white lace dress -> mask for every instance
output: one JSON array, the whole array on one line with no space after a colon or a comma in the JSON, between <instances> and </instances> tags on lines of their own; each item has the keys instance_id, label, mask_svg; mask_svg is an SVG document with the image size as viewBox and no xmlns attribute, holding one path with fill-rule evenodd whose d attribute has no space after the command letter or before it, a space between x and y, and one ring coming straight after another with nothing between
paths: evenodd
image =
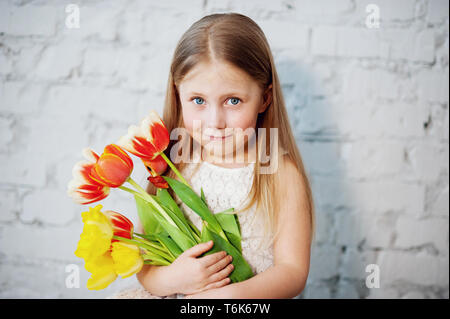
<instances>
[{"instance_id":1,"label":"white lace dress","mask_svg":"<svg viewBox=\"0 0 450 319\"><path fill-rule=\"evenodd\" d=\"M255 274L262 272L273 265L273 246L266 243L263 236L263 221L260 219L255 219L256 203L247 210L241 210L246 204L253 181L253 177L254 163L238 168L225 168L203 161L197 171L195 171L196 163L191 163L186 166L182 173L183 175L199 196L202 187L208 206L213 213L217 213L233 207L238 215L241 231L241 243L243 256L250 266ZM138 285L125 290L107 298L134 298L157 299L180 299L184 298L184 294L177 294L161 297L153 295L147 292L142 286ZM188 207L176 196L175 199L191 222L201 231L201 218Z\"/></svg>"}]
</instances>

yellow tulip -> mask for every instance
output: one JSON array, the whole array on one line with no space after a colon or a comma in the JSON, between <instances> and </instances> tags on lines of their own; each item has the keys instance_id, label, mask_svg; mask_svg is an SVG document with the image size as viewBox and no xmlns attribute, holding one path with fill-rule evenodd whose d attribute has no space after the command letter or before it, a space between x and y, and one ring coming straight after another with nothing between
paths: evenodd
<instances>
[{"instance_id":1,"label":"yellow tulip","mask_svg":"<svg viewBox=\"0 0 450 319\"><path fill-rule=\"evenodd\" d=\"M87 283L87 288L91 290L100 290L105 288L117 278L117 275L114 269L114 262L109 251L102 255L92 260L86 261L85 268L92 274Z\"/></svg>"},{"instance_id":2,"label":"yellow tulip","mask_svg":"<svg viewBox=\"0 0 450 319\"><path fill-rule=\"evenodd\" d=\"M102 205L98 205L92 209L90 206L89 211L82 213L82 219L84 223L84 227L75 253L76 256L82 258L87 262L92 260L104 254L110 249L112 236L113 236L113 228L107 217L101 212Z\"/></svg>"},{"instance_id":3,"label":"yellow tulip","mask_svg":"<svg viewBox=\"0 0 450 319\"><path fill-rule=\"evenodd\" d=\"M87 283L88 289L99 290L105 288L116 279L119 274L123 278L128 277L140 271L144 263L138 246L131 243L127 243L113 240L113 235L115 235L114 227L117 228L117 221L114 221L114 226L111 217L111 212L101 212L102 205L98 205L82 213L82 220L84 224L83 230L76 250L75 255L85 260L85 268L92 274ZM115 217L120 214L115 213Z\"/></svg>"},{"instance_id":4,"label":"yellow tulip","mask_svg":"<svg viewBox=\"0 0 450 319\"><path fill-rule=\"evenodd\" d=\"M115 272L123 278L126 278L140 271L143 266L143 259L141 256L139 248L135 245L130 244L118 241L112 244L112 248L111 255L114 262L114 266Z\"/></svg>"}]
</instances>

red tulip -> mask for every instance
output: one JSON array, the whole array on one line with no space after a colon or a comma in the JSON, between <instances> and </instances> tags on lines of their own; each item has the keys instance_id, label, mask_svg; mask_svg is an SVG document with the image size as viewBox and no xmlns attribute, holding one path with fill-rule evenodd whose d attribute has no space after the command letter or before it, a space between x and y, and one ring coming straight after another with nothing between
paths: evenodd
<instances>
[{"instance_id":1,"label":"red tulip","mask_svg":"<svg viewBox=\"0 0 450 319\"><path fill-rule=\"evenodd\" d=\"M149 115L141 121L140 127L133 125L129 127L127 135L121 137L117 143L119 145L129 152L139 157L144 160L153 160L168 147L170 140L169 132L161 119L155 111L151 111Z\"/></svg>"},{"instance_id":2,"label":"red tulip","mask_svg":"<svg viewBox=\"0 0 450 319\"><path fill-rule=\"evenodd\" d=\"M148 180L155 186L158 188L169 188L169 186L166 180L160 176L150 176L146 179Z\"/></svg>"},{"instance_id":3,"label":"red tulip","mask_svg":"<svg viewBox=\"0 0 450 319\"><path fill-rule=\"evenodd\" d=\"M111 144L106 146L102 155L98 159L95 165L91 170L90 175L92 179L105 186L114 187L120 187L128 178L130 176L133 169L133 162L126 152L118 146L114 144Z\"/></svg>"},{"instance_id":4,"label":"red tulip","mask_svg":"<svg viewBox=\"0 0 450 319\"><path fill-rule=\"evenodd\" d=\"M160 156L158 156L153 160L142 159L142 161L146 167L148 171L152 176L161 175L165 172L168 166L167 162Z\"/></svg>"},{"instance_id":5,"label":"red tulip","mask_svg":"<svg viewBox=\"0 0 450 319\"><path fill-rule=\"evenodd\" d=\"M112 226L114 235L129 239L133 238L133 231L134 227L132 222L122 214L109 210L104 212L104 213L110 222ZM113 242L118 240L113 239L112 242Z\"/></svg>"},{"instance_id":6,"label":"red tulip","mask_svg":"<svg viewBox=\"0 0 450 319\"><path fill-rule=\"evenodd\" d=\"M73 174L73 178L68 185L68 195L72 197L78 204L89 204L103 199L109 195L110 188L92 179L90 175L91 171L98 161L99 157L95 152L88 148L83 150L83 154L87 160L78 162L74 167L72 172Z\"/></svg>"}]
</instances>

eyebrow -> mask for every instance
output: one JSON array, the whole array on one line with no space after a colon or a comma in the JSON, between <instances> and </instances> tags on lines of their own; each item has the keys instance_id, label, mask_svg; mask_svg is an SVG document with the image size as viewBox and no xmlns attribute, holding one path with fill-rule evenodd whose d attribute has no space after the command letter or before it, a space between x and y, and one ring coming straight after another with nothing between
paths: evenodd
<instances>
[{"instance_id":1,"label":"eyebrow","mask_svg":"<svg viewBox=\"0 0 450 319\"><path fill-rule=\"evenodd\" d=\"M248 95L242 93L236 92L230 92L232 93L228 93L221 96L219 97L221 98L229 96L240 96L247 100L248 96ZM203 96L204 96L204 94L195 92L190 92L189 95L192 96L196 95Z\"/></svg>"}]
</instances>

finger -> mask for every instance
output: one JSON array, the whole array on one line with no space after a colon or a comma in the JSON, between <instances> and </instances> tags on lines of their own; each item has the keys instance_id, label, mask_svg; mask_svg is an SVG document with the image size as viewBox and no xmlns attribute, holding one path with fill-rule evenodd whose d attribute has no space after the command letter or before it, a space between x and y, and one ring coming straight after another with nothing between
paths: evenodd
<instances>
[{"instance_id":1,"label":"finger","mask_svg":"<svg viewBox=\"0 0 450 319\"><path fill-rule=\"evenodd\" d=\"M205 256L200 259L202 264L204 267L208 267L216 263L225 257L228 254L224 251L222 251L209 255Z\"/></svg>"},{"instance_id":2,"label":"finger","mask_svg":"<svg viewBox=\"0 0 450 319\"><path fill-rule=\"evenodd\" d=\"M207 268L207 271L208 275L212 275L218 272L232 262L232 257L231 255L227 255L214 264Z\"/></svg>"},{"instance_id":3,"label":"finger","mask_svg":"<svg viewBox=\"0 0 450 319\"><path fill-rule=\"evenodd\" d=\"M214 282L219 281L229 276L232 271L234 270L234 265L232 264L230 264L226 266L226 267L212 275L209 279L209 282Z\"/></svg>"},{"instance_id":4,"label":"finger","mask_svg":"<svg viewBox=\"0 0 450 319\"><path fill-rule=\"evenodd\" d=\"M209 241L211 242L201 243L196 245L185 251L183 254L187 256L196 257L209 250L213 247L213 241Z\"/></svg>"}]
</instances>

